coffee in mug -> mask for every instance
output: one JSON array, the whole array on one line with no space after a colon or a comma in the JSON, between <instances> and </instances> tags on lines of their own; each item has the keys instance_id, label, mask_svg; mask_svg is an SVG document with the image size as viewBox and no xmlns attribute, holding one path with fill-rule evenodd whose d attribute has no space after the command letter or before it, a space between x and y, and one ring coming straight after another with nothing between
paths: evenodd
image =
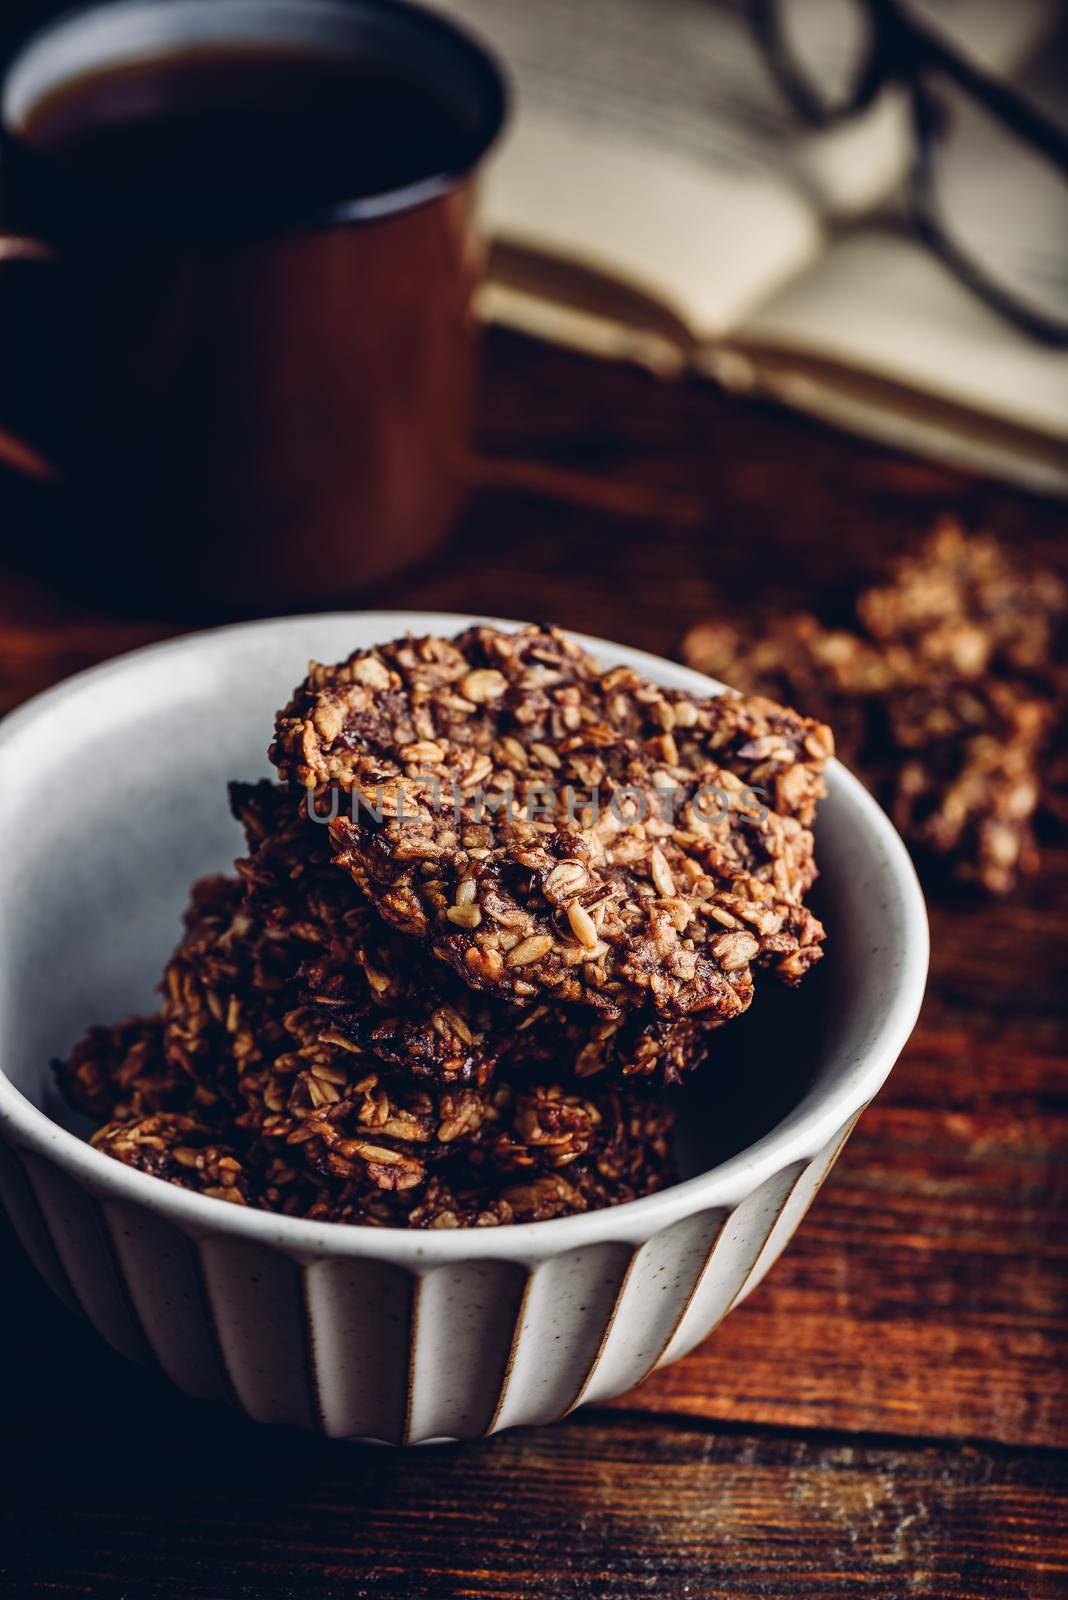
<instances>
[{"instance_id":1,"label":"coffee in mug","mask_svg":"<svg viewBox=\"0 0 1068 1600\"><path fill-rule=\"evenodd\" d=\"M6 186L0 296L13 301L33 276L39 327L22 322L0 401L9 459L53 478L51 520L68 566L118 589L252 606L340 598L430 549L454 513L462 491L473 379L471 299L480 259L471 206L474 173L502 123L503 92L498 71L479 46L448 23L396 0L125 0L84 6L30 37L9 64L0 93Z\"/></svg>"}]
</instances>

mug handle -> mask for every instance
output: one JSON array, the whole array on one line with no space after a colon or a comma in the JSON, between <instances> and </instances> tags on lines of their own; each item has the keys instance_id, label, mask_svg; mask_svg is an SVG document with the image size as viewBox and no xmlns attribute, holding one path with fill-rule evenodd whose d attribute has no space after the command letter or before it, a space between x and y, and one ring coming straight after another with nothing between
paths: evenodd
<instances>
[{"instance_id":1,"label":"mug handle","mask_svg":"<svg viewBox=\"0 0 1068 1600\"><path fill-rule=\"evenodd\" d=\"M40 483L52 483L58 480L60 474L56 466L36 447L5 426L0 425L0 464ZM56 252L45 242L30 237L0 234L0 299L8 292L6 281L11 268L21 263L50 264L57 260Z\"/></svg>"}]
</instances>

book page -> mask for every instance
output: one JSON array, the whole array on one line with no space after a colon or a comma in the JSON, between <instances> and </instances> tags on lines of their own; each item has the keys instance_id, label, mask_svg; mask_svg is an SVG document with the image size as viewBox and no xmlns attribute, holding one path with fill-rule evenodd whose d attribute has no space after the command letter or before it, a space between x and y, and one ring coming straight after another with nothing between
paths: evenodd
<instances>
[{"instance_id":1,"label":"book page","mask_svg":"<svg viewBox=\"0 0 1068 1600\"><path fill-rule=\"evenodd\" d=\"M753 317L722 352L708 351L703 363L729 387L762 386L801 408L818 410L871 432L879 400L872 378L884 381L887 426L895 412L893 440L902 443L910 405L914 424L908 442L923 449L921 429L934 421L924 415L923 400L971 415L973 436L982 439L982 418L1047 443L1038 452L1048 469L1043 487L1068 485L1068 354L1033 341L963 288L949 270L911 234L874 224L835 243L814 271L804 274ZM983 467L981 447L966 464Z\"/></svg>"},{"instance_id":2,"label":"book page","mask_svg":"<svg viewBox=\"0 0 1068 1600\"><path fill-rule=\"evenodd\" d=\"M815 258L823 243L822 217L865 210L898 181L908 158L907 111L902 92L892 89L866 114L831 134L805 130L770 75L750 32L740 0L438 0L439 7L469 26L494 46L514 81L513 119L501 149L489 166L484 194L488 230L508 245L631 287L707 337L721 336ZM925 0L948 27L988 41L985 53L1003 60L1031 37L1035 17L1048 10L1050 0ZM837 4L804 0L806 25L818 29L817 57L840 53ZM529 324L530 299L506 293L488 301L505 317L513 310ZM556 271L547 299L565 293L565 282Z\"/></svg>"},{"instance_id":3,"label":"book page","mask_svg":"<svg viewBox=\"0 0 1068 1600\"><path fill-rule=\"evenodd\" d=\"M1068 354L1033 341L963 288L949 270L914 237L874 225L840 240L821 260L818 270L803 276L757 314L737 336L738 348L804 352L892 378L921 390L1068 441Z\"/></svg>"},{"instance_id":4,"label":"book page","mask_svg":"<svg viewBox=\"0 0 1068 1600\"><path fill-rule=\"evenodd\" d=\"M629 147L552 122L529 118L516 128L488 179L485 192L486 218L492 236L629 286L666 307L688 327L712 335L725 332L814 259L823 241L818 219L802 197L774 178L743 176L725 167L713 175L652 149Z\"/></svg>"},{"instance_id":5,"label":"book page","mask_svg":"<svg viewBox=\"0 0 1068 1600\"><path fill-rule=\"evenodd\" d=\"M774 351L736 352L718 349L701 358L699 366L731 388L758 394L899 450L905 450L1042 493L1068 497L1068 449L1063 443L905 385L871 377L860 370L816 357L784 355Z\"/></svg>"},{"instance_id":6,"label":"book page","mask_svg":"<svg viewBox=\"0 0 1068 1600\"><path fill-rule=\"evenodd\" d=\"M694 0L451 0L445 8L489 40L514 80L513 118L501 151L490 165L483 195L491 235L625 283L659 301L692 326L723 331L814 257L822 234L804 190L784 177L765 156L769 126L781 128L786 117L737 11Z\"/></svg>"}]
</instances>

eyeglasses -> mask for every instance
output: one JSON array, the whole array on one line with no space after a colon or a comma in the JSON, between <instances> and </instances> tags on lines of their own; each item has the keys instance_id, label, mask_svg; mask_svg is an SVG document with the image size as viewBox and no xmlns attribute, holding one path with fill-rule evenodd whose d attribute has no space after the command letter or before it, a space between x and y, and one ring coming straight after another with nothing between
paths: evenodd
<instances>
[{"instance_id":1,"label":"eyeglasses","mask_svg":"<svg viewBox=\"0 0 1068 1600\"><path fill-rule=\"evenodd\" d=\"M1052 345L1068 345L1068 136L1020 94L971 63L933 32L907 15L898 0L746 0L748 17L774 77L799 114L811 125L826 129L860 114L889 82L904 83L910 94L914 152L907 190L912 220L923 240L976 295L1032 337Z\"/></svg>"}]
</instances>

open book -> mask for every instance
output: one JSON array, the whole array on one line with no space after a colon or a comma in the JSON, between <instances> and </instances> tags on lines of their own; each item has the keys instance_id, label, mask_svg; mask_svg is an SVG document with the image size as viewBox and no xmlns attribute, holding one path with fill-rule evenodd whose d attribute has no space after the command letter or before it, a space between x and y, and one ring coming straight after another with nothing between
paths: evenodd
<instances>
[{"instance_id":1,"label":"open book","mask_svg":"<svg viewBox=\"0 0 1068 1600\"><path fill-rule=\"evenodd\" d=\"M897 200L912 152L906 101L901 90L890 89L861 117L828 133L802 128L760 58L737 0L438 0L495 46L514 79L516 107L509 135L488 174L485 201L493 245L483 315L606 356L639 360L660 373L701 370L728 388L763 393L857 430L1048 491L1068 494L1068 354L1033 342L974 299L907 228ZM919 12L989 69L1018 79L1036 59L1047 67L1061 0L913 0ZM829 0L796 0L828 20L822 45L831 60L839 41ZM1068 239L1049 236L1033 244L1064 262Z\"/></svg>"}]
</instances>

